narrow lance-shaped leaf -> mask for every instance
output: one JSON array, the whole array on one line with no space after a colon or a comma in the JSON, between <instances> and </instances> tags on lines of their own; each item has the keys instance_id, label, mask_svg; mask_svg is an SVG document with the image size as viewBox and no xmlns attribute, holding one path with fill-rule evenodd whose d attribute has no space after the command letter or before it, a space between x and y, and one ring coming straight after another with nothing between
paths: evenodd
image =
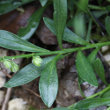
<instances>
[{"instance_id":1,"label":"narrow lance-shaped leaf","mask_svg":"<svg viewBox=\"0 0 110 110\"><path fill-rule=\"evenodd\" d=\"M110 98L110 90L107 91L100 96L102 98ZM106 105L109 106L110 106L110 102L109 104ZM109 110L109 109L108 108L108 110Z\"/></svg>"},{"instance_id":2,"label":"narrow lance-shaped leaf","mask_svg":"<svg viewBox=\"0 0 110 110\"><path fill-rule=\"evenodd\" d=\"M42 99L46 106L47 105L49 107L51 107L54 102L55 101L58 90L58 79L56 65L56 60L55 59L53 60L47 64L41 73L40 82L39 83L39 87L40 95Z\"/></svg>"},{"instance_id":3,"label":"narrow lance-shaped leaf","mask_svg":"<svg viewBox=\"0 0 110 110\"><path fill-rule=\"evenodd\" d=\"M40 22L40 20L44 11L45 7L41 7L43 8L39 8L36 12L33 13L31 17L30 17L28 21L28 25L25 27L23 27L18 30L18 36L19 36L23 39L27 40L27 39L31 38L31 37L34 33L38 27Z\"/></svg>"},{"instance_id":4,"label":"narrow lance-shaped leaf","mask_svg":"<svg viewBox=\"0 0 110 110\"><path fill-rule=\"evenodd\" d=\"M101 98L110 98L110 90L107 91L103 94L102 94Z\"/></svg>"},{"instance_id":5,"label":"narrow lance-shaped leaf","mask_svg":"<svg viewBox=\"0 0 110 110\"><path fill-rule=\"evenodd\" d=\"M86 27L85 22L84 13L79 13L75 15L74 20L73 26L76 34L84 39L85 39L86 31Z\"/></svg>"},{"instance_id":6,"label":"narrow lance-shaped leaf","mask_svg":"<svg viewBox=\"0 0 110 110\"><path fill-rule=\"evenodd\" d=\"M71 29L65 28L63 38L63 40L69 42L83 45L87 45L89 43L87 42L77 35L70 30ZM54 29L54 24L53 20L52 20L48 18L44 17L44 19L43 19L46 25L52 33L56 35L55 28Z\"/></svg>"},{"instance_id":7,"label":"narrow lance-shaped leaf","mask_svg":"<svg viewBox=\"0 0 110 110\"><path fill-rule=\"evenodd\" d=\"M78 6L79 10L86 12L87 12L88 4L89 0L80 0L75 4Z\"/></svg>"},{"instance_id":8,"label":"narrow lance-shaped leaf","mask_svg":"<svg viewBox=\"0 0 110 110\"><path fill-rule=\"evenodd\" d=\"M44 58L42 63L40 67L36 67L35 65L31 64L26 65L26 66L15 74L5 85L5 87L9 88L18 86L23 85L30 82L40 76L40 74L47 63L51 61L53 58L54 60L54 56L50 57L48 57Z\"/></svg>"},{"instance_id":9,"label":"narrow lance-shaped leaf","mask_svg":"<svg viewBox=\"0 0 110 110\"><path fill-rule=\"evenodd\" d=\"M89 20L87 35L86 36L86 41L90 41L91 34L92 28L92 19Z\"/></svg>"},{"instance_id":10,"label":"narrow lance-shaped leaf","mask_svg":"<svg viewBox=\"0 0 110 110\"><path fill-rule=\"evenodd\" d=\"M5 1L0 1L0 15L7 13L19 7L20 6L33 1L35 0L23 0L19 1L13 0L3 0Z\"/></svg>"},{"instance_id":11,"label":"narrow lance-shaped leaf","mask_svg":"<svg viewBox=\"0 0 110 110\"><path fill-rule=\"evenodd\" d=\"M61 49L62 47L62 39L64 31L66 25L67 15L67 0L55 0L53 1L54 5L54 24L56 32L58 43L60 47Z\"/></svg>"},{"instance_id":12,"label":"narrow lance-shaped leaf","mask_svg":"<svg viewBox=\"0 0 110 110\"><path fill-rule=\"evenodd\" d=\"M32 64L30 64L26 66L14 75L5 85L5 87L9 88L18 86L23 85L31 81L40 76L39 72L40 74L40 71L36 68L37 67Z\"/></svg>"},{"instance_id":13,"label":"narrow lance-shaped leaf","mask_svg":"<svg viewBox=\"0 0 110 110\"><path fill-rule=\"evenodd\" d=\"M91 52L87 58L90 63L93 64L96 59L97 54L100 48L97 48Z\"/></svg>"},{"instance_id":14,"label":"narrow lance-shaped leaf","mask_svg":"<svg viewBox=\"0 0 110 110\"><path fill-rule=\"evenodd\" d=\"M107 84L107 82L105 78L105 72L104 67L100 59L98 58L94 61L93 66L95 71L104 83Z\"/></svg>"},{"instance_id":15,"label":"narrow lance-shaped leaf","mask_svg":"<svg viewBox=\"0 0 110 110\"><path fill-rule=\"evenodd\" d=\"M96 16L94 17L99 18L104 15L108 13L108 11L106 10L102 11L92 11L93 16Z\"/></svg>"},{"instance_id":16,"label":"narrow lance-shaped leaf","mask_svg":"<svg viewBox=\"0 0 110 110\"><path fill-rule=\"evenodd\" d=\"M4 30L0 30L0 45L1 47L13 50L25 51L30 52L48 52L48 50L41 48L29 42L22 39L16 35L10 32Z\"/></svg>"},{"instance_id":17,"label":"narrow lance-shaped leaf","mask_svg":"<svg viewBox=\"0 0 110 110\"><path fill-rule=\"evenodd\" d=\"M105 20L105 27L108 34L109 36L110 34L110 16L107 16Z\"/></svg>"},{"instance_id":18,"label":"narrow lance-shaped leaf","mask_svg":"<svg viewBox=\"0 0 110 110\"><path fill-rule=\"evenodd\" d=\"M40 0L41 5L44 6L48 1L49 0Z\"/></svg>"},{"instance_id":19,"label":"narrow lance-shaped leaf","mask_svg":"<svg viewBox=\"0 0 110 110\"><path fill-rule=\"evenodd\" d=\"M110 104L110 98L94 98L90 99L86 99L78 102L78 104L77 102L75 106L73 106L74 109L72 110L76 109L81 110L85 110L98 107L101 106Z\"/></svg>"},{"instance_id":20,"label":"narrow lance-shaped leaf","mask_svg":"<svg viewBox=\"0 0 110 110\"><path fill-rule=\"evenodd\" d=\"M76 66L78 74L80 77L81 78L85 81L86 81L91 84L95 86L98 86L98 84L95 74L91 65L87 59L81 51L80 50L77 54L76 61Z\"/></svg>"}]
</instances>

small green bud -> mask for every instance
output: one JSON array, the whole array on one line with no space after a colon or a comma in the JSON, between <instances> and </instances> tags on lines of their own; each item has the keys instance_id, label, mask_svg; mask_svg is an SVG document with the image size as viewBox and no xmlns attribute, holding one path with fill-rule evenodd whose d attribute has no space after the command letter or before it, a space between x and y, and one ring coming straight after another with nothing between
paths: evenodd
<instances>
[{"instance_id":1,"label":"small green bud","mask_svg":"<svg viewBox=\"0 0 110 110\"><path fill-rule=\"evenodd\" d=\"M12 64L11 65L11 61L7 59L5 59L4 61L3 59L3 64L4 64L6 68L10 69Z\"/></svg>"},{"instance_id":2,"label":"small green bud","mask_svg":"<svg viewBox=\"0 0 110 110\"><path fill-rule=\"evenodd\" d=\"M39 57L41 56L33 56L32 62L35 66L40 67L43 60Z\"/></svg>"},{"instance_id":3,"label":"small green bud","mask_svg":"<svg viewBox=\"0 0 110 110\"><path fill-rule=\"evenodd\" d=\"M13 72L17 72L19 69L19 67L16 63L12 62L11 72L12 71Z\"/></svg>"}]
</instances>

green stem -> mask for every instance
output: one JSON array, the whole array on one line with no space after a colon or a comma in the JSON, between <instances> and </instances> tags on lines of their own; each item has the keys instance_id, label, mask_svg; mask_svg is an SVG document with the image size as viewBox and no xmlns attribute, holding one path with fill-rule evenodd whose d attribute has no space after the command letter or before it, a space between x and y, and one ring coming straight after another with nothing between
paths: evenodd
<instances>
[{"instance_id":1,"label":"green stem","mask_svg":"<svg viewBox=\"0 0 110 110\"><path fill-rule=\"evenodd\" d=\"M35 55L40 56L51 55L64 54L70 53L74 52L81 51L93 48L102 47L103 46L110 45L110 42L104 42L102 43L90 44L84 47L70 48L56 51L43 52L45 53L41 52L43 53L38 53L26 54L15 56L8 56L0 57L0 60L4 59L3 58L7 59L11 59L24 58L29 58Z\"/></svg>"},{"instance_id":2,"label":"green stem","mask_svg":"<svg viewBox=\"0 0 110 110\"><path fill-rule=\"evenodd\" d=\"M100 27L96 20L93 16L90 10L88 8L87 12L88 14L97 26L97 27L101 28Z\"/></svg>"},{"instance_id":3,"label":"green stem","mask_svg":"<svg viewBox=\"0 0 110 110\"><path fill-rule=\"evenodd\" d=\"M86 99L93 98L97 96L101 95L110 89L110 85L101 91L97 93L86 98Z\"/></svg>"},{"instance_id":4,"label":"green stem","mask_svg":"<svg viewBox=\"0 0 110 110\"><path fill-rule=\"evenodd\" d=\"M94 5L88 5L88 8L96 10L106 10L106 8L104 7L102 7Z\"/></svg>"},{"instance_id":5,"label":"green stem","mask_svg":"<svg viewBox=\"0 0 110 110\"><path fill-rule=\"evenodd\" d=\"M89 20L88 30L86 38L86 41L90 41L91 32L92 26L92 19Z\"/></svg>"},{"instance_id":6,"label":"green stem","mask_svg":"<svg viewBox=\"0 0 110 110\"><path fill-rule=\"evenodd\" d=\"M95 97L103 94L109 90L110 90L110 85L101 91L91 96L86 98L86 99L95 98ZM73 104L68 107L69 110L73 110L73 109L75 105L76 104Z\"/></svg>"}]
</instances>

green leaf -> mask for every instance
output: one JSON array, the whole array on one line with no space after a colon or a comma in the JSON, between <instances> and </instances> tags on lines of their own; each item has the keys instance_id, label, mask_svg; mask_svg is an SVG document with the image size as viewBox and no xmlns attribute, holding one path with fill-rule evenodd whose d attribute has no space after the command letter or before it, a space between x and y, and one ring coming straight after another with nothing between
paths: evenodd
<instances>
[{"instance_id":1,"label":"green leaf","mask_svg":"<svg viewBox=\"0 0 110 110\"><path fill-rule=\"evenodd\" d=\"M86 37L86 41L90 41L91 40L91 36L92 26L92 19L90 19L88 24L88 28Z\"/></svg>"},{"instance_id":2,"label":"green leaf","mask_svg":"<svg viewBox=\"0 0 110 110\"><path fill-rule=\"evenodd\" d=\"M35 65L31 64L26 65L26 66L14 75L5 85L5 87L9 88L18 86L23 85L30 82L40 76L40 74L47 63L51 61L53 58L54 60L54 56L50 57L44 58L42 63L40 67L36 67Z\"/></svg>"},{"instance_id":3,"label":"green leaf","mask_svg":"<svg viewBox=\"0 0 110 110\"><path fill-rule=\"evenodd\" d=\"M75 15L74 20L74 24L73 22L74 29L76 34L84 39L86 34L86 28L84 14L83 13L79 13Z\"/></svg>"},{"instance_id":4,"label":"green leaf","mask_svg":"<svg viewBox=\"0 0 110 110\"><path fill-rule=\"evenodd\" d=\"M19 7L20 6L33 1L35 0L23 0L19 1L13 0L3 0L1 1L0 2L0 15L7 13Z\"/></svg>"},{"instance_id":5,"label":"green leaf","mask_svg":"<svg viewBox=\"0 0 110 110\"><path fill-rule=\"evenodd\" d=\"M68 3L68 7L69 11L73 12L71 11L73 11L75 7L74 6L74 1L73 0L69 0Z\"/></svg>"},{"instance_id":6,"label":"green leaf","mask_svg":"<svg viewBox=\"0 0 110 110\"><path fill-rule=\"evenodd\" d=\"M110 12L110 5L107 5L106 8L107 11ZM110 0L108 0L108 1L109 1Z\"/></svg>"},{"instance_id":7,"label":"green leaf","mask_svg":"<svg viewBox=\"0 0 110 110\"><path fill-rule=\"evenodd\" d=\"M91 65L87 59L81 51L80 50L77 54L76 61L76 66L78 74L80 77L81 78L85 81L86 81L91 84L95 86L98 86L98 84L95 74Z\"/></svg>"},{"instance_id":8,"label":"green leaf","mask_svg":"<svg viewBox=\"0 0 110 110\"><path fill-rule=\"evenodd\" d=\"M76 104L74 107L75 109L82 110L94 108L105 105L110 104L110 98L94 98L90 99L86 99L81 101L77 103Z\"/></svg>"},{"instance_id":9,"label":"green leaf","mask_svg":"<svg viewBox=\"0 0 110 110\"><path fill-rule=\"evenodd\" d=\"M108 15L105 20L105 27L108 34L109 36L110 34L110 17Z\"/></svg>"},{"instance_id":10,"label":"green leaf","mask_svg":"<svg viewBox=\"0 0 110 110\"><path fill-rule=\"evenodd\" d=\"M93 66L95 71L104 83L107 84L105 77L105 72L104 67L100 59L98 58L94 61Z\"/></svg>"},{"instance_id":11,"label":"green leaf","mask_svg":"<svg viewBox=\"0 0 110 110\"><path fill-rule=\"evenodd\" d=\"M87 58L90 63L93 64L96 58L96 56L99 50L99 48L97 48L95 49L91 52Z\"/></svg>"},{"instance_id":12,"label":"green leaf","mask_svg":"<svg viewBox=\"0 0 110 110\"><path fill-rule=\"evenodd\" d=\"M63 40L69 42L83 45L87 45L89 43L87 42L80 37L78 36L69 29L67 28L65 28L63 38ZM52 33L56 35L55 28L54 29L54 24L53 20L52 20L48 18L44 17L43 19L46 25Z\"/></svg>"},{"instance_id":13,"label":"green leaf","mask_svg":"<svg viewBox=\"0 0 110 110\"><path fill-rule=\"evenodd\" d=\"M51 110L68 110L68 108L60 107L62 108L55 108Z\"/></svg>"},{"instance_id":14,"label":"green leaf","mask_svg":"<svg viewBox=\"0 0 110 110\"><path fill-rule=\"evenodd\" d=\"M77 7L78 5L79 10L86 12L87 12L88 6L88 4L89 0L79 0L79 2L77 2Z\"/></svg>"},{"instance_id":15,"label":"green leaf","mask_svg":"<svg viewBox=\"0 0 110 110\"><path fill-rule=\"evenodd\" d=\"M40 72L37 68L37 67L32 64L30 64L26 66L14 75L5 85L5 87L9 88L18 86L23 85L35 79L40 76L39 72Z\"/></svg>"},{"instance_id":16,"label":"green leaf","mask_svg":"<svg viewBox=\"0 0 110 110\"><path fill-rule=\"evenodd\" d=\"M104 15L108 13L108 11L106 10L102 11L92 11L92 14L97 18L99 18Z\"/></svg>"},{"instance_id":17,"label":"green leaf","mask_svg":"<svg viewBox=\"0 0 110 110\"><path fill-rule=\"evenodd\" d=\"M58 79L56 65L56 60L53 60L47 64L41 73L40 82L39 83L39 87L40 95L42 99L46 106L47 105L49 107L51 107L54 102L55 101L58 90Z\"/></svg>"},{"instance_id":18,"label":"green leaf","mask_svg":"<svg viewBox=\"0 0 110 110\"><path fill-rule=\"evenodd\" d=\"M26 40L31 38L31 37L35 32L39 25L40 21L41 18L44 11L45 7L41 7L43 8L39 8L36 12L33 13L31 17L30 17L28 21L28 25L25 27L23 27L18 30L18 34L17 35L21 37L21 38Z\"/></svg>"},{"instance_id":19,"label":"green leaf","mask_svg":"<svg viewBox=\"0 0 110 110\"><path fill-rule=\"evenodd\" d=\"M105 92L101 97L102 98L110 98L110 90L109 90Z\"/></svg>"},{"instance_id":20,"label":"green leaf","mask_svg":"<svg viewBox=\"0 0 110 110\"><path fill-rule=\"evenodd\" d=\"M80 84L84 83L84 79L83 81L78 75L78 80L79 84Z\"/></svg>"},{"instance_id":21,"label":"green leaf","mask_svg":"<svg viewBox=\"0 0 110 110\"><path fill-rule=\"evenodd\" d=\"M44 49L34 45L34 44L31 43L22 39L16 35L10 32L4 30L0 30L0 45L1 47L13 50L25 51L30 52L48 52L48 50Z\"/></svg>"},{"instance_id":22,"label":"green leaf","mask_svg":"<svg viewBox=\"0 0 110 110\"><path fill-rule=\"evenodd\" d=\"M49 0L40 0L41 5L44 6L48 1Z\"/></svg>"},{"instance_id":23,"label":"green leaf","mask_svg":"<svg viewBox=\"0 0 110 110\"><path fill-rule=\"evenodd\" d=\"M55 0L53 1L54 5L54 24L56 32L58 43L60 47L61 49L62 47L62 38L64 33L65 25L66 27L67 13L67 0Z\"/></svg>"}]
</instances>

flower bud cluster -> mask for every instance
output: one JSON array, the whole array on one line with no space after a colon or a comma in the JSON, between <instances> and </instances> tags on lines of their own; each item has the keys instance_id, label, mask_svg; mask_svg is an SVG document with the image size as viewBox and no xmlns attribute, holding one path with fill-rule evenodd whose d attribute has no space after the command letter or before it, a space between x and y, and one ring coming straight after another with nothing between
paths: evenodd
<instances>
[{"instance_id":1,"label":"flower bud cluster","mask_svg":"<svg viewBox=\"0 0 110 110\"><path fill-rule=\"evenodd\" d=\"M4 66L9 69L13 72L17 72L19 70L19 66L14 62L10 60L6 59L4 59L3 62Z\"/></svg>"},{"instance_id":2,"label":"flower bud cluster","mask_svg":"<svg viewBox=\"0 0 110 110\"><path fill-rule=\"evenodd\" d=\"M40 67L43 60L39 57L41 56L33 56L32 61L32 62L35 66Z\"/></svg>"}]
</instances>

